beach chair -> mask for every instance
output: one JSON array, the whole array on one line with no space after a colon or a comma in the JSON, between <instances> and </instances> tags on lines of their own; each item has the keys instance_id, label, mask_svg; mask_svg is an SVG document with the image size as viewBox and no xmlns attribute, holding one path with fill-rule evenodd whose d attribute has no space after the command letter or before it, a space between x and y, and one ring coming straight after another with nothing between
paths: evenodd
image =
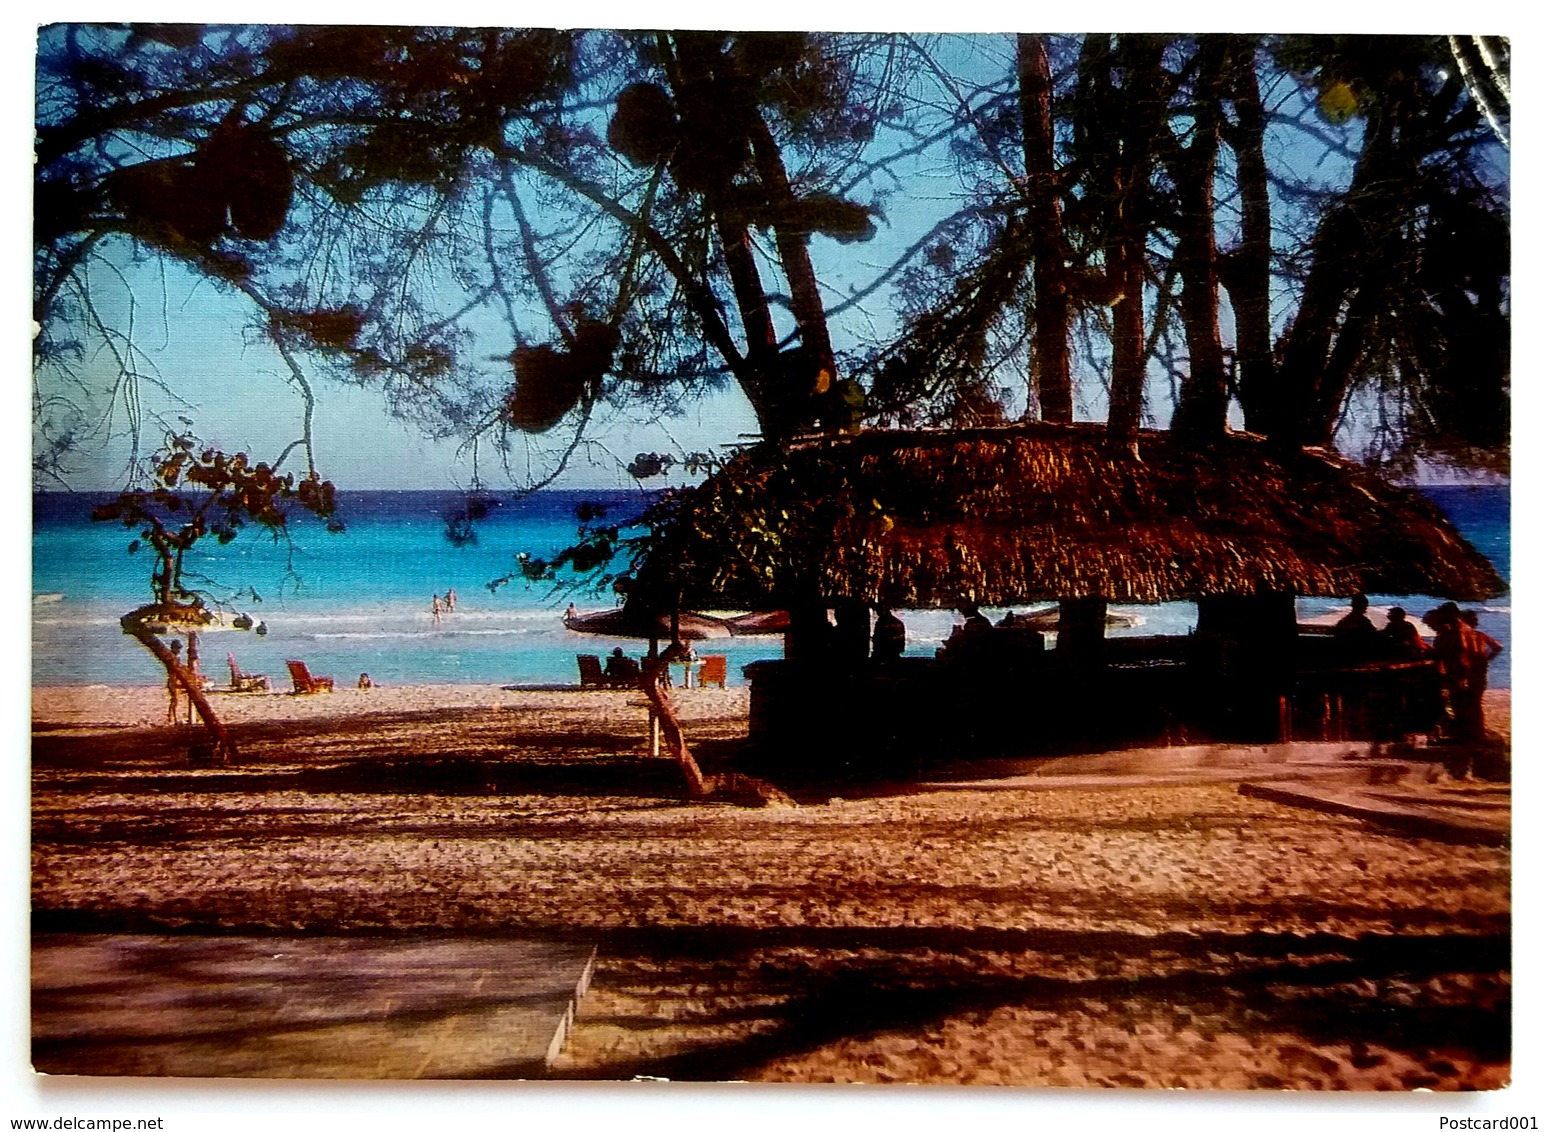
<instances>
[{"instance_id":1,"label":"beach chair","mask_svg":"<svg viewBox=\"0 0 1548 1132\"><path fill-rule=\"evenodd\" d=\"M318 677L312 675L303 661L287 659L286 663L294 685L294 694L310 694L323 691L334 692L334 678L326 676Z\"/></svg>"},{"instance_id":2,"label":"beach chair","mask_svg":"<svg viewBox=\"0 0 1548 1132\"><path fill-rule=\"evenodd\" d=\"M727 671L727 656L722 654L707 654L702 659L702 663L698 671L697 678L698 686L702 688L710 684L716 684L723 689L726 685Z\"/></svg>"},{"instance_id":3,"label":"beach chair","mask_svg":"<svg viewBox=\"0 0 1548 1132\"><path fill-rule=\"evenodd\" d=\"M230 692L267 692L271 689L267 675L244 673L240 668L233 654L228 652L227 659L231 677Z\"/></svg>"},{"instance_id":4,"label":"beach chair","mask_svg":"<svg viewBox=\"0 0 1548 1132\"><path fill-rule=\"evenodd\" d=\"M577 654L577 658L582 688L597 687L609 687L610 683L604 677L600 657L592 654Z\"/></svg>"}]
</instances>

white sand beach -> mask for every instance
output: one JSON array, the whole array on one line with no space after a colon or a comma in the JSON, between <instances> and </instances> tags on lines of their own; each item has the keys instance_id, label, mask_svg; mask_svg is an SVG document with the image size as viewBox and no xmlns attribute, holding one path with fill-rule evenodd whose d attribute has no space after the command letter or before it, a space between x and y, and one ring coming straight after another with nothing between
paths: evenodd
<instances>
[{"instance_id":1,"label":"white sand beach","mask_svg":"<svg viewBox=\"0 0 1548 1132\"><path fill-rule=\"evenodd\" d=\"M598 969L555 1070L563 1077L847 1081L1233 1089L1478 1089L1509 1080L1509 850L1399 835L1358 820L1243 796L1229 780L1024 789L850 789L762 810L684 802L669 761L646 758L644 698L628 691L508 691L496 686L420 686L303 696L222 694L216 699L242 750L231 767L189 768L186 728L161 727L164 691L157 688L37 688L34 693L34 927L50 931L496 934L526 931L598 940ZM745 690L678 692L690 739L708 752L746 732ZM1508 693L1491 695L1494 725L1508 719Z\"/></svg>"}]
</instances>

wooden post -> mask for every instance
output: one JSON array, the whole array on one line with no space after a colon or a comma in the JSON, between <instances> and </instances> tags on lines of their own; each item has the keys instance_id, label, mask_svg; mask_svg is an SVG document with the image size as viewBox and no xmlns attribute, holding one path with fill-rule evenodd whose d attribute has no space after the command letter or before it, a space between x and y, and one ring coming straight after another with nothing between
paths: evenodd
<instances>
[{"instance_id":1,"label":"wooden post","mask_svg":"<svg viewBox=\"0 0 1548 1132\"><path fill-rule=\"evenodd\" d=\"M1068 663L1097 663L1101 659L1105 637L1108 602L1104 597L1087 597L1060 601L1056 648L1061 659Z\"/></svg>"}]
</instances>

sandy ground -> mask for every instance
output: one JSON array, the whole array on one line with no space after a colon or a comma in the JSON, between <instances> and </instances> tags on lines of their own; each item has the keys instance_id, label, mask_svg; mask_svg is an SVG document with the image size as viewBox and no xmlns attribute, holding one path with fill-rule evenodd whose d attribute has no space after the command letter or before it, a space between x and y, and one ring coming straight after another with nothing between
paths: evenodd
<instances>
[{"instance_id":1,"label":"sandy ground","mask_svg":"<svg viewBox=\"0 0 1548 1132\"><path fill-rule=\"evenodd\" d=\"M218 696L242 751L230 768L190 768L187 729L163 727L160 689L36 689L34 696L34 923L36 930L370 932L584 937L600 942L599 969L557 1069L560 1076L1260 1089L1498 1088L1509 1079L1509 851L1400 836L1357 821L1243 797L1231 782L1022 791L847 791L792 807L751 810L679 801L672 764L646 754L643 698L631 693L454 687L343 690L330 696ZM679 692L691 739L710 755L745 732L745 690ZM1508 695L1493 694L1490 719L1508 728Z\"/></svg>"}]
</instances>

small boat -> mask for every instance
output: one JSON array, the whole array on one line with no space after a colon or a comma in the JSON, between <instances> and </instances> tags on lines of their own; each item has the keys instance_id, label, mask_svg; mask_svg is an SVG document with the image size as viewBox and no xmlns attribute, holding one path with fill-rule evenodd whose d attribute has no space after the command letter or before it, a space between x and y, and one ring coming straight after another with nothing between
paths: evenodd
<instances>
[{"instance_id":1,"label":"small boat","mask_svg":"<svg viewBox=\"0 0 1548 1132\"><path fill-rule=\"evenodd\" d=\"M66 595L62 593L41 593L33 596L32 600L34 604L47 604L61 602Z\"/></svg>"}]
</instances>

